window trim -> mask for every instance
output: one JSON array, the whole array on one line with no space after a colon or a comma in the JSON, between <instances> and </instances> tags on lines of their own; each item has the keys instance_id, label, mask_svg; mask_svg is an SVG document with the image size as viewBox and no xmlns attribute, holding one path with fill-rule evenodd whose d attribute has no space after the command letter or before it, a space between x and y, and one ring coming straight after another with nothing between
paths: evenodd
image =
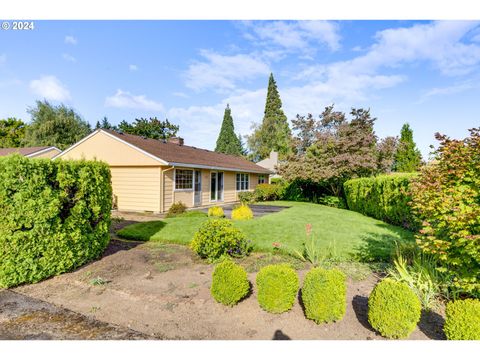
<instances>
[{"instance_id":1,"label":"window trim","mask_svg":"<svg viewBox=\"0 0 480 360\"><path fill-rule=\"evenodd\" d=\"M250 174L248 173L236 173L235 181L236 185L236 192L241 192L250 191ZM244 188L243 190L241 185L239 190L238 185L239 184L245 184L247 185L245 189ZM246 178L246 181L245 179L242 181L241 177L243 174ZM239 175L240 177L240 182L238 179Z\"/></svg>"},{"instance_id":2,"label":"window trim","mask_svg":"<svg viewBox=\"0 0 480 360\"><path fill-rule=\"evenodd\" d=\"M175 167L174 172L174 180L173 178L174 186L174 191L177 192L187 192L194 191L194 169L176 169ZM177 171L190 171L192 175L192 180L191 184L192 184L191 188L177 188Z\"/></svg>"}]
</instances>

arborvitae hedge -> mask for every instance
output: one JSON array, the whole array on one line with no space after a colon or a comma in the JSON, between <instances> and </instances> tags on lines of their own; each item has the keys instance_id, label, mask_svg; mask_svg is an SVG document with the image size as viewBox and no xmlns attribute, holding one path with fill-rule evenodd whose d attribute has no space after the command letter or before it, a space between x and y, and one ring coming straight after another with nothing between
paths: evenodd
<instances>
[{"instance_id":1,"label":"arborvitae hedge","mask_svg":"<svg viewBox=\"0 0 480 360\"><path fill-rule=\"evenodd\" d=\"M409 195L411 179L417 175L414 173L396 173L398 174L383 175L374 177L353 179L349 180L344 183L344 191L349 209L394 225L399 225L409 229L416 229L417 225L415 222L409 202L411 201L411 196Z\"/></svg>"},{"instance_id":2,"label":"arborvitae hedge","mask_svg":"<svg viewBox=\"0 0 480 360\"><path fill-rule=\"evenodd\" d=\"M0 287L9 287L24 283L32 283L76 268L100 256L108 244L109 240L110 212L112 205L112 193L109 168L107 164L95 161L69 161L42 159L30 159L17 155L0 158Z\"/></svg>"}]
</instances>

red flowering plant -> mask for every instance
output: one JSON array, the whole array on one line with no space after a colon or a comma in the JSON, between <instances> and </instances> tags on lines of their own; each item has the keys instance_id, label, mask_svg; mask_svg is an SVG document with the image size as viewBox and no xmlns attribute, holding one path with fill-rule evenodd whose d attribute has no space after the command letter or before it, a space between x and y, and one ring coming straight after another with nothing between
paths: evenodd
<instances>
[{"instance_id":1,"label":"red flowering plant","mask_svg":"<svg viewBox=\"0 0 480 360\"><path fill-rule=\"evenodd\" d=\"M412 183L412 207L422 226L416 238L417 242L424 253L434 255L440 265L438 270L451 275L454 286L458 291L480 296L480 128L470 130L470 137L463 140L455 140L436 133L436 139L440 141L440 146L435 152L435 157L433 161L422 169L419 176Z\"/></svg>"}]
</instances>

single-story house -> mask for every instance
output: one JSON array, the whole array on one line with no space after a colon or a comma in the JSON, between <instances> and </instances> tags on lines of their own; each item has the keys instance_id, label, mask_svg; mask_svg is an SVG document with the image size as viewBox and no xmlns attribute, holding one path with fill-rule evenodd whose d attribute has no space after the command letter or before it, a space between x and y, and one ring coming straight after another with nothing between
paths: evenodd
<instances>
[{"instance_id":1,"label":"single-story house","mask_svg":"<svg viewBox=\"0 0 480 360\"><path fill-rule=\"evenodd\" d=\"M26 157L31 158L52 158L57 155L61 153L61 150L54 146L43 146L41 147L34 147L12 148L0 148L0 156L6 156L12 154L17 153Z\"/></svg>"},{"instance_id":2,"label":"single-story house","mask_svg":"<svg viewBox=\"0 0 480 360\"><path fill-rule=\"evenodd\" d=\"M108 163L111 169L114 206L121 211L148 211L159 213L167 211L173 203L181 201L189 208L200 207L237 201L239 192L254 190L258 183L267 183L270 171L242 158L184 145L182 138L174 137L167 141L157 140L105 129L98 129L55 157L63 159L96 159Z\"/></svg>"}]
</instances>

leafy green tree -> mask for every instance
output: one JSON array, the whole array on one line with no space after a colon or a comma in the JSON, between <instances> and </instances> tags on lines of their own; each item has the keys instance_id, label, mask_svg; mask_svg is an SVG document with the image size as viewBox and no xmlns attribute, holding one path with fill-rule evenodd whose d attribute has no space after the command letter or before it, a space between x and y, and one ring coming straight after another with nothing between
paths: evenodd
<instances>
[{"instance_id":1,"label":"leafy green tree","mask_svg":"<svg viewBox=\"0 0 480 360\"><path fill-rule=\"evenodd\" d=\"M105 115L101 121L97 121L95 128L96 129L104 129L117 130L117 126L111 124L106 116Z\"/></svg>"},{"instance_id":2,"label":"leafy green tree","mask_svg":"<svg viewBox=\"0 0 480 360\"><path fill-rule=\"evenodd\" d=\"M291 131L289 127L288 121L282 109L282 104L275 80L272 73L270 74L265 108L263 120L260 125L254 125L253 133L248 139L248 143L251 153L250 155L251 159L256 161L268 157L272 150L277 151L282 158L289 153L291 144Z\"/></svg>"},{"instance_id":3,"label":"leafy green tree","mask_svg":"<svg viewBox=\"0 0 480 360\"><path fill-rule=\"evenodd\" d=\"M395 156L394 170L398 172L414 172L418 170L422 162L421 154L413 140L413 132L408 123L403 125L401 131L401 135Z\"/></svg>"},{"instance_id":4,"label":"leafy green tree","mask_svg":"<svg viewBox=\"0 0 480 360\"><path fill-rule=\"evenodd\" d=\"M25 146L55 146L61 149L65 149L80 140L91 132L90 124L82 119L73 109L62 104L57 106L51 105L47 100L42 101L37 101L36 106L26 110L32 117L31 123L26 129L24 141Z\"/></svg>"},{"instance_id":5,"label":"leafy green tree","mask_svg":"<svg viewBox=\"0 0 480 360\"><path fill-rule=\"evenodd\" d=\"M372 118L369 110L353 108L350 114L352 118L349 122L343 112L333 111L333 105L325 108L324 112L320 115L320 120L308 127L317 129L314 142L304 152L300 151L290 156L279 167L279 173L288 181L304 181L316 183L328 189L336 196L341 195L343 183L350 178L370 176L377 171L377 153L376 146L377 140L373 128L376 118Z\"/></svg>"},{"instance_id":6,"label":"leafy green tree","mask_svg":"<svg viewBox=\"0 0 480 360\"><path fill-rule=\"evenodd\" d=\"M452 287L480 298L480 128L469 129L471 135L464 139L457 140L437 133L435 137L441 144L434 153L434 161L421 168L418 177L412 182L412 206L422 228L416 235L417 242L423 251L434 256L438 261L440 266L438 270L449 275L453 282Z\"/></svg>"},{"instance_id":7,"label":"leafy green tree","mask_svg":"<svg viewBox=\"0 0 480 360\"><path fill-rule=\"evenodd\" d=\"M234 124L233 119L231 115L231 110L228 104L225 109L224 116L221 128L219 135L217 139L215 151L226 154L241 156L243 152L242 144L240 138L235 134L234 129Z\"/></svg>"},{"instance_id":8,"label":"leafy green tree","mask_svg":"<svg viewBox=\"0 0 480 360\"><path fill-rule=\"evenodd\" d=\"M0 148L20 147L25 135L27 124L21 120L14 117L9 118L0 120Z\"/></svg>"},{"instance_id":9,"label":"leafy green tree","mask_svg":"<svg viewBox=\"0 0 480 360\"><path fill-rule=\"evenodd\" d=\"M164 121L160 121L155 116L154 118L150 117L149 119L143 118L135 119L134 123L129 123L124 120L118 125L118 130L122 131L126 133L145 137L155 139L167 139L176 135L180 126L170 123L168 119Z\"/></svg>"}]
</instances>

